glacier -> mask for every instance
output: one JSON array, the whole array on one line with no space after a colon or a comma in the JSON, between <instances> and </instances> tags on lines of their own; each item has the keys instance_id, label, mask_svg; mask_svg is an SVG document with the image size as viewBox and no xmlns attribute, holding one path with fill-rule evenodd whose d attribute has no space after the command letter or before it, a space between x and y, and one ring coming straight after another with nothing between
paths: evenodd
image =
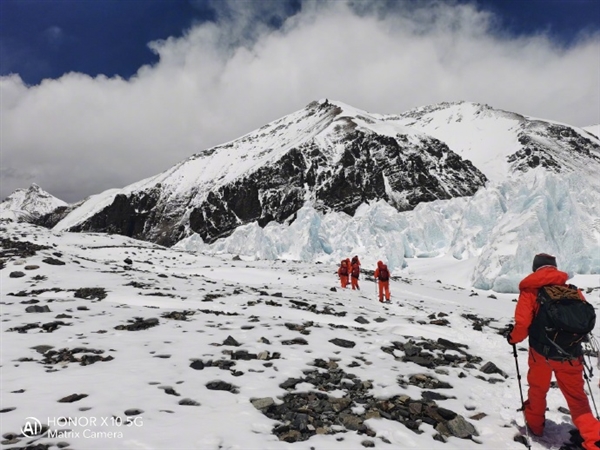
<instances>
[{"instance_id":1,"label":"glacier","mask_svg":"<svg viewBox=\"0 0 600 450\"><path fill-rule=\"evenodd\" d=\"M411 211L399 212L383 200L361 205L353 217L341 212L322 213L307 204L296 215L292 222L281 224L272 222L262 228L255 222L239 227L228 237L206 245L198 235L188 237L175 244L175 249L213 255L229 254L256 260L286 260L321 263L332 263L356 254L360 256L364 268L373 267L379 259L385 261L396 276L408 275L413 258L435 258L450 257L456 260L473 260L471 282L473 288L505 293L517 293L519 281L531 272L531 264L534 254L542 252L555 254L560 270L573 274L600 274L600 219L597 212L600 201L600 182L581 173L557 174L537 169L507 177L504 181L489 184L472 196L422 203Z\"/></svg>"}]
</instances>

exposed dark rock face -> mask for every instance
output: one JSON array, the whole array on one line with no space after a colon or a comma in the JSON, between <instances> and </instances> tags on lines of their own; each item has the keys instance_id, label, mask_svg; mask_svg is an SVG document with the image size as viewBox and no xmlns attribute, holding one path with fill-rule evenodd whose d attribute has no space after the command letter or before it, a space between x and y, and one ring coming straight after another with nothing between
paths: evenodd
<instances>
[{"instance_id":1,"label":"exposed dark rock face","mask_svg":"<svg viewBox=\"0 0 600 450\"><path fill-rule=\"evenodd\" d=\"M573 164L573 160L593 160L600 162L597 152L597 146L589 139L576 132L572 128L558 124L548 124L535 121L527 122L517 137L523 147L508 158L514 169L523 172L539 166L556 173L562 172ZM549 138L556 144L553 148L545 143Z\"/></svg>"},{"instance_id":2,"label":"exposed dark rock face","mask_svg":"<svg viewBox=\"0 0 600 450\"><path fill-rule=\"evenodd\" d=\"M79 204L68 206L61 206L50 212L39 216L32 219L31 223L48 228L52 228L61 220L68 215L71 211L75 209Z\"/></svg>"},{"instance_id":3,"label":"exposed dark rock face","mask_svg":"<svg viewBox=\"0 0 600 450\"><path fill-rule=\"evenodd\" d=\"M409 210L421 202L474 194L487 180L470 162L462 159L441 142L434 139L424 139L419 147L404 141L405 135L394 138L361 131L354 131L343 139L344 150L339 162L333 164L328 160L324 150L313 141L292 149L279 160L263 167L243 178L209 193L205 201L193 209L190 215L190 228L208 242L230 234L237 226L255 221L262 226L273 220L281 223L291 218L304 205L307 195L314 199L314 205L321 211L342 211L352 215L361 203L382 198L399 210Z\"/></svg>"}]
</instances>

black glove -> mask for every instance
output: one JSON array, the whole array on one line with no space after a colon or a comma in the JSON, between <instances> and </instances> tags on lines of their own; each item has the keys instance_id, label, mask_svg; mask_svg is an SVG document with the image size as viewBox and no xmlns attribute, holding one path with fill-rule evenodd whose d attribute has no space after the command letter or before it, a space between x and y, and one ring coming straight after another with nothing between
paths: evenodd
<instances>
[{"instance_id":1,"label":"black glove","mask_svg":"<svg viewBox=\"0 0 600 450\"><path fill-rule=\"evenodd\" d=\"M506 338L507 342L511 345L513 345L511 341L511 334L514 328L514 326L513 324L509 324L505 329L502 334Z\"/></svg>"}]
</instances>

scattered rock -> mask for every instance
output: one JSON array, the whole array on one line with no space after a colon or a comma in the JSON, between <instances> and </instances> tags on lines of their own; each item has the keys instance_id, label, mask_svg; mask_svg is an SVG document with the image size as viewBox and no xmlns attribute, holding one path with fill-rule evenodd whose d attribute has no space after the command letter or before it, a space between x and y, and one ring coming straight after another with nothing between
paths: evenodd
<instances>
[{"instance_id":1,"label":"scattered rock","mask_svg":"<svg viewBox=\"0 0 600 450\"><path fill-rule=\"evenodd\" d=\"M275 404L273 398L269 397L264 397L266 398L251 399L251 402L256 409L263 410Z\"/></svg>"},{"instance_id":2,"label":"scattered rock","mask_svg":"<svg viewBox=\"0 0 600 450\"><path fill-rule=\"evenodd\" d=\"M129 321L131 323L128 325L120 325L113 327L117 330L136 331L143 330L159 325L159 320L156 318L143 319L141 318L135 318Z\"/></svg>"},{"instance_id":3,"label":"scattered rock","mask_svg":"<svg viewBox=\"0 0 600 450\"><path fill-rule=\"evenodd\" d=\"M198 402L194 400L187 398L183 399L178 402L179 405L188 406L200 406L202 405Z\"/></svg>"},{"instance_id":4,"label":"scattered rock","mask_svg":"<svg viewBox=\"0 0 600 450\"><path fill-rule=\"evenodd\" d=\"M308 341L305 339L301 337L299 337L289 340L285 340L281 342L284 345L308 345Z\"/></svg>"},{"instance_id":5,"label":"scattered rock","mask_svg":"<svg viewBox=\"0 0 600 450\"><path fill-rule=\"evenodd\" d=\"M502 375L505 379L508 378L508 375L500 369L492 362L487 362L487 363L483 365L480 369L481 372L488 374L494 374L494 373Z\"/></svg>"},{"instance_id":6,"label":"scattered rock","mask_svg":"<svg viewBox=\"0 0 600 450\"><path fill-rule=\"evenodd\" d=\"M222 344L224 346L233 346L237 347L241 345L240 343L236 341L233 337L229 335Z\"/></svg>"},{"instance_id":7,"label":"scattered rock","mask_svg":"<svg viewBox=\"0 0 600 450\"><path fill-rule=\"evenodd\" d=\"M355 342L348 340L337 338L335 338L328 341L337 346L345 348L353 348L356 344Z\"/></svg>"},{"instance_id":8,"label":"scattered rock","mask_svg":"<svg viewBox=\"0 0 600 450\"><path fill-rule=\"evenodd\" d=\"M188 320L188 316L190 316L195 314L195 312L190 310L185 311L177 312L179 311L173 311L169 313L165 313L160 317L177 320L184 321Z\"/></svg>"},{"instance_id":9,"label":"scattered rock","mask_svg":"<svg viewBox=\"0 0 600 450\"><path fill-rule=\"evenodd\" d=\"M46 258L45 258L41 261L43 262L50 265L65 265L66 263L58 259L52 257L48 257Z\"/></svg>"},{"instance_id":10,"label":"scattered rock","mask_svg":"<svg viewBox=\"0 0 600 450\"><path fill-rule=\"evenodd\" d=\"M33 305L28 307L24 310L28 313L42 313L51 312L50 308L46 305L41 306L39 305Z\"/></svg>"},{"instance_id":11,"label":"scattered rock","mask_svg":"<svg viewBox=\"0 0 600 450\"><path fill-rule=\"evenodd\" d=\"M328 361L317 359L313 365L319 369L304 371L305 376L301 378L290 378L279 386L284 389L293 390L298 383L312 384L315 388L310 392L291 392L282 397L282 404L277 404L270 398L252 400L255 407L268 417L280 423L271 430L281 441L292 442L304 441L317 434L331 434L352 431L372 437L376 434L363 422L374 417L380 417L399 422L416 433L422 433L419 427L422 422L430 424L438 431L438 437L433 439L445 441L445 436L454 436L466 439L476 434L475 428L456 413L448 409L438 407L433 400L414 400L405 395L397 396L383 400L375 398L367 391L372 387L371 381L363 381L354 375L346 373L332 360ZM422 375L422 381L431 380L430 376ZM336 397L331 397L326 393L336 391ZM339 397L340 391L347 393L343 397Z\"/></svg>"},{"instance_id":12,"label":"scattered rock","mask_svg":"<svg viewBox=\"0 0 600 450\"><path fill-rule=\"evenodd\" d=\"M74 363L76 362L84 366L93 364L99 361L110 361L114 359L111 355L105 357L101 356L104 352L103 350L99 350L84 348L76 348L72 349L64 348L59 350L49 350L44 353L41 363L46 365L57 364ZM79 353L82 355L78 357Z\"/></svg>"},{"instance_id":13,"label":"scattered rock","mask_svg":"<svg viewBox=\"0 0 600 450\"><path fill-rule=\"evenodd\" d=\"M206 388L210 390L213 390L228 391L232 393L237 393L239 389L235 386L227 382L223 381L213 381L206 384Z\"/></svg>"},{"instance_id":14,"label":"scattered rock","mask_svg":"<svg viewBox=\"0 0 600 450\"><path fill-rule=\"evenodd\" d=\"M80 400L87 397L89 395L85 394L71 394L71 395L64 397L57 401L60 403L72 403Z\"/></svg>"},{"instance_id":15,"label":"scattered rock","mask_svg":"<svg viewBox=\"0 0 600 450\"><path fill-rule=\"evenodd\" d=\"M193 361L190 365L190 367L196 370L203 370L205 366L203 362L200 360L195 360L197 361Z\"/></svg>"},{"instance_id":16,"label":"scattered rock","mask_svg":"<svg viewBox=\"0 0 600 450\"><path fill-rule=\"evenodd\" d=\"M94 299L101 300L107 297L107 291L103 288L80 288L75 290L74 297L78 298L87 299Z\"/></svg>"}]
</instances>

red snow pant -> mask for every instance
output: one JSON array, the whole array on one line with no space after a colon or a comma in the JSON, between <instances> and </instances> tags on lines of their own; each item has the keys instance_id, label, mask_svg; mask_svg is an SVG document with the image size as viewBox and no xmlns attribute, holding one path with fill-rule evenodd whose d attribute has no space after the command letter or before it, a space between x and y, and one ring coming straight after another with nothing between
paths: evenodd
<instances>
[{"instance_id":1,"label":"red snow pant","mask_svg":"<svg viewBox=\"0 0 600 450\"><path fill-rule=\"evenodd\" d=\"M524 411L527 424L534 434L539 435L543 434L546 406L546 396L549 389L553 372L558 385L567 402L573 423L578 429L584 440L583 447L588 450L598 449L594 443L600 440L600 423L592 414L588 400L584 390L583 367L581 358L568 361L547 360L540 354L530 347L528 360L529 368L527 378L529 386L528 399L525 403Z\"/></svg>"},{"instance_id":2,"label":"red snow pant","mask_svg":"<svg viewBox=\"0 0 600 450\"><path fill-rule=\"evenodd\" d=\"M351 285L353 290L359 289L359 285L358 282L359 278L357 277L351 276Z\"/></svg>"},{"instance_id":3,"label":"red snow pant","mask_svg":"<svg viewBox=\"0 0 600 450\"><path fill-rule=\"evenodd\" d=\"M379 302L383 302L384 293L385 295L386 300L390 300L390 296L389 281L384 281L378 280L379 294Z\"/></svg>"},{"instance_id":4,"label":"red snow pant","mask_svg":"<svg viewBox=\"0 0 600 450\"><path fill-rule=\"evenodd\" d=\"M348 284L348 275L340 275L340 280L341 286L342 288L346 288Z\"/></svg>"}]
</instances>

